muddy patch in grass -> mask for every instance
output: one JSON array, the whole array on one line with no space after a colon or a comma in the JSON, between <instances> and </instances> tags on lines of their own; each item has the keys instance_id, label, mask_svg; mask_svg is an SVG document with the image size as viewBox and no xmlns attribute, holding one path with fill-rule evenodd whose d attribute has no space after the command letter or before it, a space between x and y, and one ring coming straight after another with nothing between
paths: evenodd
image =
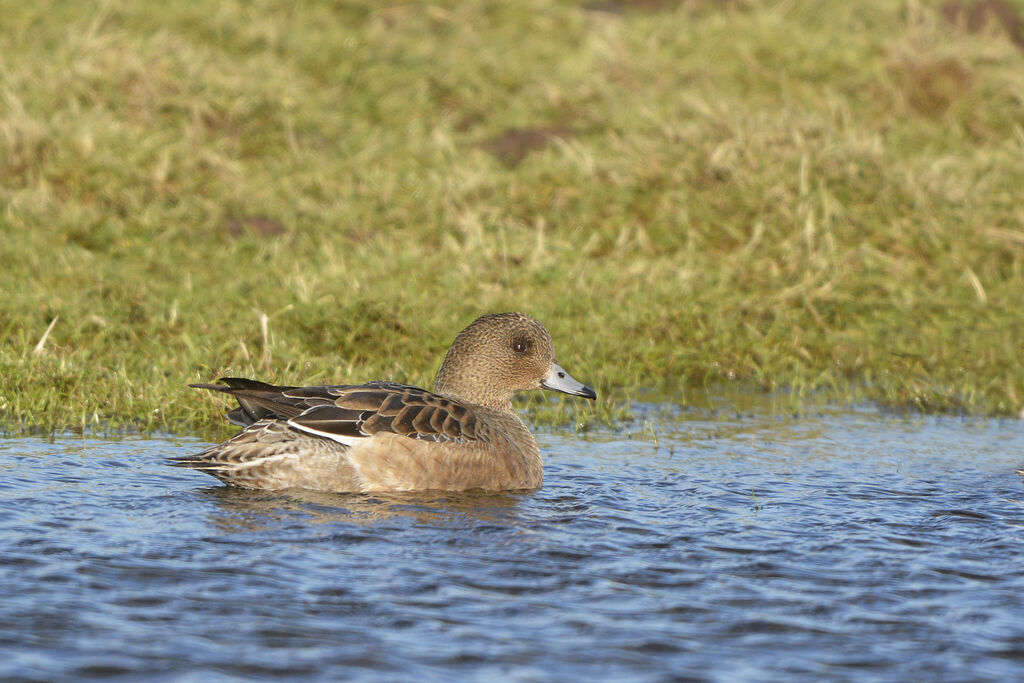
<instances>
[{"instance_id":1,"label":"muddy patch in grass","mask_svg":"<svg viewBox=\"0 0 1024 683\"><path fill-rule=\"evenodd\" d=\"M513 166L518 165L531 153L545 149L558 139L566 139L573 136L572 131L565 126L559 125L508 129L503 133L487 140L480 144L480 148L490 153L507 164Z\"/></svg>"}]
</instances>

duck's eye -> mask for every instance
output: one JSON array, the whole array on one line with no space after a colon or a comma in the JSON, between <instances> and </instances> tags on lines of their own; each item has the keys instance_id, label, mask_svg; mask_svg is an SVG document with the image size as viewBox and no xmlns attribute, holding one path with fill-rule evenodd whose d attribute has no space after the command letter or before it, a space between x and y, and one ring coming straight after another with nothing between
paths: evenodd
<instances>
[{"instance_id":1,"label":"duck's eye","mask_svg":"<svg viewBox=\"0 0 1024 683\"><path fill-rule=\"evenodd\" d=\"M512 347L515 352L520 354L525 353L529 350L529 344L524 341L518 340L513 342Z\"/></svg>"}]
</instances>

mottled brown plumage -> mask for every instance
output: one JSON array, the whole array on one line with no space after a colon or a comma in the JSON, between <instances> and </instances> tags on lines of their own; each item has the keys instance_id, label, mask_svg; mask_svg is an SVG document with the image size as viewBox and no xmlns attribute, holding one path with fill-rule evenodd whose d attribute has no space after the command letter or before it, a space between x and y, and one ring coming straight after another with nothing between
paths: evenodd
<instances>
[{"instance_id":1,"label":"mottled brown plumage","mask_svg":"<svg viewBox=\"0 0 1024 683\"><path fill-rule=\"evenodd\" d=\"M540 454L532 434L512 408L511 398L520 391L545 388L594 399L594 391L571 378L557 363L551 338L540 322L522 313L482 315L456 337L438 372L434 392L392 382L373 382L361 385L295 387L275 386L247 379L222 378L223 385L191 385L233 395L240 403L227 417L244 428L240 434L197 455L177 459L174 464L207 472L228 484L260 489L302 488L331 491L371 491L431 489L462 490L477 488L495 490L540 488L543 476Z\"/></svg>"}]
</instances>

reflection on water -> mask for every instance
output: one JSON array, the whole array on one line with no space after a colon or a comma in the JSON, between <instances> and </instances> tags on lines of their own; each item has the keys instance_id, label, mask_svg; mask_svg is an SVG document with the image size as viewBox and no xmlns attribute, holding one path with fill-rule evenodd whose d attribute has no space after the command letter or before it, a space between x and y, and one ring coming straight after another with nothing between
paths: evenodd
<instances>
[{"instance_id":1,"label":"reflection on water","mask_svg":"<svg viewBox=\"0 0 1024 683\"><path fill-rule=\"evenodd\" d=\"M397 516L408 517L420 523L435 522L454 516L466 516L478 522L504 519L507 510L515 507L529 492L493 493L480 491L458 492L414 492L362 494L343 494L296 490L284 492L252 491L224 486L212 486L206 490L220 508L211 520L226 530L252 530L269 528L289 516L297 515L303 519L303 523L324 523L337 522L357 524L361 522L371 523Z\"/></svg>"},{"instance_id":2,"label":"reflection on water","mask_svg":"<svg viewBox=\"0 0 1024 683\"><path fill-rule=\"evenodd\" d=\"M163 459L201 449L196 440L0 440L0 640L0 678L45 680L114 677L272 677L562 680L581 677L656 680L685 676L712 679L845 678L1010 680L1019 677L1024 657L1024 486L1014 469L1024 464L1024 428L1016 421L892 417L867 409L778 418L758 404L713 413L653 406L629 427L577 436L558 431L539 435L547 459L545 488L538 493L358 495L254 492L221 487L205 476L162 466Z\"/></svg>"}]
</instances>

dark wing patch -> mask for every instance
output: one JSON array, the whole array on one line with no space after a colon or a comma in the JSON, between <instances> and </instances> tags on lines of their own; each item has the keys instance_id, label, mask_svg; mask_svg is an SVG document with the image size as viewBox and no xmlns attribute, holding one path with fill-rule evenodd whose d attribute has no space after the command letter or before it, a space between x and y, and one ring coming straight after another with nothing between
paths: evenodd
<instances>
[{"instance_id":1,"label":"dark wing patch","mask_svg":"<svg viewBox=\"0 0 1024 683\"><path fill-rule=\"evenodd\" d=\"M311 408L301 415L290 420L296 427L316 430L321 433L335 433L346 436L360 435L369 436L380 433L394 433L412 438L442 442L462 443L488 439L485 431L480 429L470 410L458 402L412 386L384 382L352 387L339 386L326 388L334 398L333 405ZM334 420L348 421L347 425L337 424Z\"/></svg>"},{"instance_id":2,"label":"dark wing patch","mask_svg":"<svg viewBox=\"0 0 1024 683\"><path fill-rule=\"evenodd\" d=\"M321 434L342 437L360 438L367 435L362 426L368 418L374 414L370 411L360 410L353 410L332 405L323 405L310 408L300 416L290 419L289 423Z\"/></svg>"},{"instance_id":3,"label":"dark wing patch","mask_svg":"<svg viewBox=\"0 0 1024 683\"><path fill-rule=\"evenodd\" d=\"M241 405L228 414L232 422L247 426L264 419L276 419L286 421L295 428L344 441L381 433L394 433L412 438L442 442L488 441L489 434L469 408L459 402L416 387L388 382L374 382L356 386L342 385L301 387L277 386L239 378L221 378L225 385L191 385L234 395Z\"/></svg>"},{"instance_id":4,"label":"dark wing patch","mask_svg":"<svg viewBox=\"0 0 1024 683\"><path fill-rule=\"evenodd\" d=\"M366 391L354 390L345 394L345 407L350 409L377 412L381 407L381 398L379 390L368 390Z\"/></svg>"}]
</instances>

